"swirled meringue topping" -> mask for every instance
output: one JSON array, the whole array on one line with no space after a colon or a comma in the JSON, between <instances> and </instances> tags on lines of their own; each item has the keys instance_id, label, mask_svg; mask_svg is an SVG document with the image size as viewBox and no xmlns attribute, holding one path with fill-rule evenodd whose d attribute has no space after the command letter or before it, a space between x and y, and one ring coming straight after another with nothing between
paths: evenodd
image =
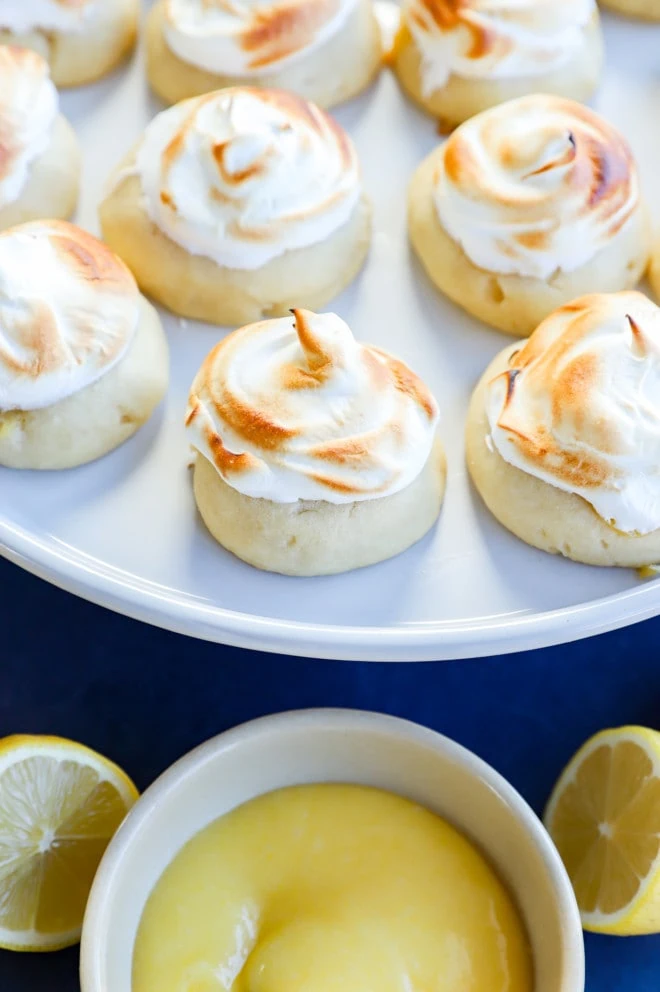
<instances>
[{"instance_id":1,"label":"swirled meringue topping","mask_svg":"<svg viewBox=\"0 0 660 992\"><path fill-rule=\"evenodd\" d=\"M282 0L278 3L267 0L165 0L165 38L168 46L181 60L212 73L248 78L264 72L278 70L315 50L340 29L356 4L356 0Z\"/></svg>"},{"instance_id":2,"label":"swirled meringue topping","mask_svg":"<svg viewBox=\"0 0 660 992\"><path fill-rule=\"evenodd\" d=\"M522 348L511 356L508 369L488 385L486 407L494 447L508 463L564 491L577 494L590 503L600 517L621 532L646 534L660 527L660 309L639 292L587 295L557 310L542 323Z\"/></svg>"},{"instance_id":3,"label":"swirled meringue topping","mask_svg":"<svg viewBox=\"0 0 660 992\"><path fill-rule=\"evenodd\" d=\"M641 204L637 169L625 139L608 123L584 105L556 97L536 94L502 104L463 123L445 143L434 178L433 198L441 224L475 265L488 271L546 279L557 271L570 272L587 263L617 235Z\"/></svg>"},{"instance_id":4,"label":"swirled meringue topping","mask_svg":"<svg viewBox=\"0 0 660 992\"><path fill-rule=\"evenodd\" d=\"M357 157L350 139L327 114L300 98L282 91L239 88L220 91L176 105L157 116L150 124L138 152L137 163L148 213L161 230L190 253L209 257L221 265L237 269L255 269L287 251L320 242L348 221L360 197L361 185Z\"/></svg>"},{"instance_id":5,"label":"swirled meringue topping","mask_svg":"<svg viewBox=\"0 0 660 992\"><path fill-rule=\"evenodd\" d=\"M122 262L100 241L73 225L58 221L39 221L18 226L0 234L0 410L32 410L51 405L89 386L112 368L123 356L131 343L139 318L139 293L133 276Z\"/></svg>"},{"instance_id":6,"label":"swirled meringue topping","mask_svg":"<svg viewBox=\"0 0 660 992\"><path fill-rule=\"evenodd\" d=\"M50 78L48 63L38 54L27 49L10 46L0 46L0 209L19 198L28 179L31 165L46 149L50 141L54 122L58 113L58 94Z\"/></svg>"},{"instance_id":7,"label":"swirled meringue topping","mask_svg":"<svg viewBox=\"0 0 660 992\"><path fill-rule=\"evenodd\" d=\"M577 55L584 44L586 27L597 14L596 0L405 0L403 18L413 37L422 58L421 79L424 95L428 97L446 84L451 75L480 80L534 77L559 69Z\"/></svg>"},{"instance_id":8,"label":"swirled meringue topping","mask_svg":"<svg viewBox=\"0 0 660 992\"><path fill-rule=\"evenodd\" d=\"M282 503L310 500L344 503L388 496L408 486L422 470L431 452L438 419L437 405L427 388L409 368L389 354L357 342L346 324L337 315L296 310L293 317L258 322L233 332L210 352L192 385L186 422L193 447L213 464L226 483L243 494Z\"/></svg>"},{"instance_id":9,"label":"swirled meringue topping","mask_svg":"<svg viewBox=\"0 0 660 992\"><path fill-rule=\"evenodd\" d=\"M0 0L0 29L6 29L17 34L23 34L36 30L74 33L84 30L86 21L94 7L100 2L107 2L107 0Z\"/></svg>"}]
</instances>

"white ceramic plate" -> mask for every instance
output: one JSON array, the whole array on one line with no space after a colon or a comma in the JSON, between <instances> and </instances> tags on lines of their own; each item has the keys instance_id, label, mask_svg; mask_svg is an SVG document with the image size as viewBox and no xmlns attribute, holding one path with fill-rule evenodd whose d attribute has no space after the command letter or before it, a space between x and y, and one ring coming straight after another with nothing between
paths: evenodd
<instances>
[{"instance_id":1,"label":"white ceramic plate","mask_svg":"<svg viewBox=\"0 0 660 992\"><path fill-rule=\"evenodd\" d=\"M510 340L468 318L434 291L410 255L406 237L405 190L412 170L437 142L434 124L405 101L387 70L369 93L335 113L356 142L375 212L374 244L363 276L332 305L360 337L397 353L424 376L440 401L449 466L448 493L437 530L417 546L389 562L337 577L297 579L261 573L224 552L206 533L195 511L187 466L188 452L182 421L189 384L201 360L220 335L217 329L165 316L172 352L172 384L165 408L136 437L106 459L74 471L50 473L0 471L0 551L15 562L70 591L134 617L198 637L247 647L309 656L378 660L423 660L490 655L569 641L660 613L660 583L641 581L634 571L589 568L533 550L506 532L489 516L470 487L463 461L463 426L471 388L490 359ZM660 220L660 28L605 16L608 70L595 106L627 135L637 155L656 223ZM77 129L85 150L84 190L77 221L97 232L96 208L109 170L140 134L159 107L149 94L139 56L130 66L97 85L63 95L63 109Z\"/></svg>"}]
</instances>

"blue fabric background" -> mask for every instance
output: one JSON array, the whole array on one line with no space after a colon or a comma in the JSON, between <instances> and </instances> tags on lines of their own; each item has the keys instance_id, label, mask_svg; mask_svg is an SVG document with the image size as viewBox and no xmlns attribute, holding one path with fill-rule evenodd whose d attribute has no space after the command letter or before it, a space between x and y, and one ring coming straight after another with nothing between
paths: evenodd
<instances>
[{"instance_id":1,"label":"blue fabric background","mask_svg":"<svg viewBox=\"0 0 660 992\"><path fill-rule=\"evenodd\" d=\"M600 728L633 722L660 728L660 667L657 645L660 634L660 618L629 629L563 647L495 659L411 665L382 665L303 660L256 654L195 641L128 620L57 590L0 560L2 638L0 696L0 736L16 732L50 733L74 738L106 754L125 768L142 789L180 755L209 737L249 718L286 709L313 706L341 706L378 710L412 719L449 735L490 762L540 811L556 778L568 758L587 737ZM587 936L587 992L658 992L660 988L660 937L619 939ZM8 992L78 992L76 950L45 956L0 954L0 990Z\"/></svg>"}]
</instances>

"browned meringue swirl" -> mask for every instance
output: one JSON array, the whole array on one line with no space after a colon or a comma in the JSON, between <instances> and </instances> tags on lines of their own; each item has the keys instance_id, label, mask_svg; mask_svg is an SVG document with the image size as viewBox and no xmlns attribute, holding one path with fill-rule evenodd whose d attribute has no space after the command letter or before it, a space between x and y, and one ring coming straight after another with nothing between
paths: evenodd
<instances>
[{"instance_id":1,"label":"browned meringue swirl","mask_svg":"<svg viewBox=\"0 0 660 992\"><path fill-rule=\"evenodd\" d=\"M255 269L288 250L302 248L323 240L348 221L361 195L361 182L356 152L348 136L328 115L310 103L284 91L236 86L181 103L156 116L148 127L136 158L148 213L165 234L192 254L208 256L219 264L236 269Z\"/></svg>"},{"instance_id":2,"label":"browned meringue swirl","mask_svg":"<svg viewBox=\"0 0 660 992\"><path fill-rule=\"evenodd\" d=\"M209 71L246 79L266 70L274 70L316 47L339 28L354 5L354 0L269 0L165 0L165 37L170 48L184 61Z\"/></svg>"},{"instance_id":3,"label":"browned meringue swirl","mask_svg":"<svg viewBox=\"0 0 660 992\"><path fill-rule=\"evenodd\" d=\"M506 103L466 121L447 141L436 172L434 198L441 223L475 264L488 271L547 278L557 271L573 271L591 260L598 251L607 246L641 206L636 166L626 140L607 122L584 105L556 97L536 94Z\"/></svg>"},{"instance_id":4,"label":"browned meringue swirl","mask_svg":"<svg viewBox=\"0 0 660 992\"><path fill-rule=\"evenodd\" d=\"M590 33L598 30L598 13L595 0L403 0L403 22L411 32L421 57L421 87L427 97L444 86L452 76L477 80L528 79L551 72L558 72L569 63L589 54L591 40Z\"/></svg>"},{"instance_id":5,"label":"browned meringue swirl","mask_svg":"<svg viewBox=\"0 0 660 992\"><path fill-rule=\"evenodd\" d=\"M111 368L123 355L131 342L139 316L139 294L134 278L123 262L101 242L81 229L61 221L40 221L14 227L0 234L0 410L16 409L29 410L53 404L90 384Z\"/></svg>"},{"instance_id":6,"label":"browned meringue swirl","mask_svg":"<svg viewBox=\"0 0 660 992\"><path fill-rule=\"evenodd\" d=\"M508 370L490 383L487 396L487 410L493 444L507 462L563 490L583 496L606 521L622 531L646 533L660 525L660 309L639 292L588 295L558 309L540 325L526 344L511 356Z\"/></svg>"},{"instance_id":7,"label":"browned meringue swirl","mask_svg":"<svg viewBox=\"0 0 660 992\"><path fill-rule=\"evenodd\" d=\"M420 379L398 359L373 347L358 344L346 324L335 315L295 310L293 317L265 321L242 328L225 338L206 358L191 388L187 424L193 446L213 464L226 483L246 495L283 503L313 498L339 503L386 496L407 486L424 467L433 443L438 416L435 400Z\"/></svg>"}]
</instances>

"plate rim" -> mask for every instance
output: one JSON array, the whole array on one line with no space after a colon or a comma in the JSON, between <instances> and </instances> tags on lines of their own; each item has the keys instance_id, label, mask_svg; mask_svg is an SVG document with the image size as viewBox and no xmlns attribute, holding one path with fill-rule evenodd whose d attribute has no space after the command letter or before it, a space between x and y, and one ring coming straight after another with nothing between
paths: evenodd
<instances>
[{"instance_id":1,"label":"plate rim","mask_svg":"<svg viewBox=\"0 0 660 992\"><path fill-rule=\"evenodd\" d=\"M321 624L265 617L228 609L175 594L147 579L126 583L126 573L89 557L70 548L61 547L0 516L0 555L28 572L86 600L129 617L177 633L229 646L285 655L343 661L394 662L439 661L491 657L567 643L645 620L660 613L660 583L650 581L634 588L557 610L504 615L472 621L429 621L405 624L394 627Z\"/></svg>"}]
</instances>

